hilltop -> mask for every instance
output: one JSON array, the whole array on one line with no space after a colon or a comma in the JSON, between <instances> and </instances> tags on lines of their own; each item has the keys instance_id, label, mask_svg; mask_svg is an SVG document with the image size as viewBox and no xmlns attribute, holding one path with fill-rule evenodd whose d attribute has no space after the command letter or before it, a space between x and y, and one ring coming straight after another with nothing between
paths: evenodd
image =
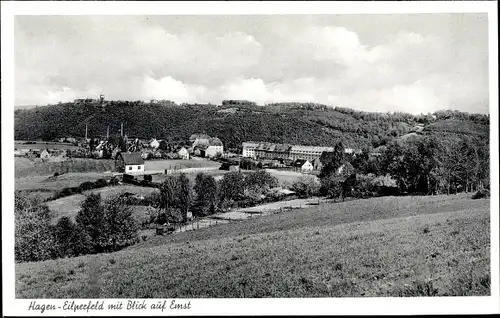
<instances>
[{"instance_id":1,"label":"hilltop","mask_svg":"<svg viewBox=\"0 0 500 318\"><path fill-rule=\"evenodd\" d=\"M228 148L237 148L241 146L241 142L250 140L309 145L333 146L339 141L352 148L375 148L392 140L413 132L420 134L434 134L443 132L455 134L466 134L476 137L486 137L489 133L489 115L463 113L455 111L441 111L425 115L414 115L403 113L373 113L357 111L345 108L306 103L279 103L262 106L236 101L226 101L221 105L211 105L163 103L152 103L121 101L107 101L105 105L67 103L15 110L15 140L51 140L57 137L67 136L82 137L85 133L85 127L87 123L89 136L98 135L105 135L109 124L111 134L118 134L122 122L127 135L142 138L159 138L175 140L187 140L192 133L203 133L219 137Z\"/></svg>"}]
</instances>

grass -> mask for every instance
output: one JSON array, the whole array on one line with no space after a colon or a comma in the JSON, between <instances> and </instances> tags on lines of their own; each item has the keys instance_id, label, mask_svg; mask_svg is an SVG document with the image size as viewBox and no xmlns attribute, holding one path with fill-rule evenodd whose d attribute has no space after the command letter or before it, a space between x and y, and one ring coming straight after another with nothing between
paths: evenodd
<instances>
[{"instance_id":1,"label":"grass","mask_svg":"<svg viewBox=\"0 0 500 318\"><path fill-rule=\"evenodd\" d=\"M176 169L196 168L211 167L219 167L220 163L214 161L206 160L146 160L145 163L145 170L153 170Z\"/></svg>"},{"instance_id":2,"label":"grass","mask_svg":"<svg viewBox=\"0 0 500 318\"><path fill-rule=\"evenodd\" d=\"M49 190L54 192L62 189L66 187L78 187L81 183L89 181L95 181L102 178L109 178L112 174L101 172L87 172L83 173L65 173L56 177L52 176L38 176L15 178L15 190L28 190L32 191L34 190L45 191Z\"/></svg>"},{"instance_id":3,"label":"grass","mask_svg":"<svg viewBox=\"0 0 500 318\"><path fill-rule=\"evenodd\" d=\"M276 215L157 238L153 237L139 244L115 253L33 263L16 264L16 298L94 298L273 297L416 296L489 295L489 250L489 200L471 200L463 196L383 198L354 201L300 210L281 215Z\"/></svg>"},{"instance_id":4,"label":"grass","mask_svg":"<svg viewBox=\"0 0 500 318\"><path fill-rule=\"evenodd\" d=\"M20 149L73 149L79 149L79 147L68 143L48 142L37 141L35 144L25 144L26 141L16 141L14 145L15 145L15 148Z\"/></svg>"},{"instance_id":5,"label":"grass","mask_svg":"<svg viewBox=\"0 0 500 318\"><path fill-rule=\"evenodd\" d=\"M146 195L158 190L154 188L147 187L143 187L132 185L121 185L119 186L107 187L86 191L82 194L77 194L61 198L56 200L50 201L46 203L50 210L52 210L56 214L55 221L57 221L61 216L66 216L74 218L80 209L81 202L85 199L85 195L92 193L100 193L103 199L123 192L128 192L141 195Z\"/></svg>"},{"instance_id":6,"label":"grass","mask_svg":"<svg viewBox=\"0 0 500 318\"><path fill-rule=\"evenodd\" d=\"M25 158L15 157L15 177L17 178L39 176L50 176L57 172L62 173L77 172L81 173L88 172L97 172L114 171L114 161L112 160L93 159L73 158L59 162L42 162L38 159L36 160L32 160Z\"/></svg>"}]
</instances>

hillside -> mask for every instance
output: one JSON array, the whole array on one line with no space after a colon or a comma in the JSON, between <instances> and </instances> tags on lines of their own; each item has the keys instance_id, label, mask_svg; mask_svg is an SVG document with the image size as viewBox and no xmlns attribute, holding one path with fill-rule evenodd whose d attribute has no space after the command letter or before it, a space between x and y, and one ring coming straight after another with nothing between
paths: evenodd
<instances>
[{"instance_id":1,"label":"hillside","mask_svg":"<svg viewBox=\"0 0 500 318\"><path fill-rule=\"evenodd\" d=\"M299 297L486 295L490 295L489 240L489 200L473 200L462 196L392 197L353 201L316 207L203 229L153 239L114 253L30 263L16 264L16 298L118 298Z\"/></svg>"},{"instance_id":2,"label":"hillside","mask_svg":"<svg viewBox=\"0 0 500 318\"><path fill-rule=\"evenodd\" d=\"M349 109L303 104L275 104L267 106L243 105L226 103L222 106L204 105L151 104L139 102L111 101L102 109L96 105L78 105L71 103L53 105L15 111L15 140L49 140L61 136L84 136L87 123L89 136L98 135L105 135L109 124L111 134L118 134L122 122L127 136L146 138L152 137L175 140L184 140L194 133L204 133L219 137L228 148L237 148L241 146L241 142L251 140L310 145L334 146L339 140L347 146L356 148L377 147L413 131L417 124L430 125L423 133L432 134L450 130L449 120L453 122L452 132L467 133L475 136L487 134L489 130L489 116L446 111L436 112L434 116L397 113L388 114L359 112Z\"/></svg>"}]
</instances>

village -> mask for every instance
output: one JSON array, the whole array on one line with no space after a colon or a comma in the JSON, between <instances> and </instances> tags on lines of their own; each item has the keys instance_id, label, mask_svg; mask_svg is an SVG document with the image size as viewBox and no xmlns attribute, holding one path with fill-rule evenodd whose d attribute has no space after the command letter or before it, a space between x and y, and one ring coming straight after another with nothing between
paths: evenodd
<instances>
[{"instance_id":1,"label":"village","mask_svg":"<svg viewBox=\"0 0 500 318\"><path fill-rule=\"evenodd\" d=\"M222 141L216 137L211 137L205 134L194 134L186 141L170 141L154 138L148 139L130 138L126 136L86 138L62 137L50 142L33 141L17 142L14 152L14 156L34 159L38 159L44 162L58 162L70 158L112 159L116 161L115 172L138 175L161 173L157 171L145 171L144 166L144 160L209 160L221 162L221 170L237 170L241 168L247 170L254 168L287 170L304 173L316 173L320 171L323 165L320 159L323 153L333 151L334 147L311 146L280 144L268 142L243 142L240 153L225 150ZM361 153L360 149L345 148L345 153L354 156ZM375 157L376 151L369 154Z\"/></svg>"}]
</instances>

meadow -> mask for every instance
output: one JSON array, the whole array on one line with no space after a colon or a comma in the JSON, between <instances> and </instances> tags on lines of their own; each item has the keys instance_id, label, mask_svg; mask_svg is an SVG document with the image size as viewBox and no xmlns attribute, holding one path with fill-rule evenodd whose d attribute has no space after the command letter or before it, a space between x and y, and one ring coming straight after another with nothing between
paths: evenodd
<instances>
[{"instance_id":1,"label":"meadow","mask_svg":"<svg viewBox=\"0 0 500 318\"><path fill-rule=\"evenodd\" d=\"M472 200L466 195L455 196L389 197L360 200L318 206L166 236L154 237L119 252L40 262L16 264L16 298L107 298L286 297L324 297L489 295L490 291L490 238L489 199Z\"/></svg>"},{"instance_id":2,"label":"meadow","mask_svg":"<svg viewBox=\"0 0 500 318\"><path fill-rule=\"evenodd\" d=\"M15 141L15 145L14 143L15 148L20 149L70 149L72 150L80 148L70 143L48 142L38 141L33 144L25 144L26 141Z\"/></svg>"},{"instance_id":3,"label":"meadow","mask_svg":"<svg viewBox=\"0 0 500 318\"><path fill-rule=\"evenodd\" d=\"M175 170L191 168L219 167L220 163L214 161L206 160L182 160L149 160L145 161L145 171L151 170L156 171L168 169Z\"/></svg>"},{"instance_id":4,"label":"meadow","mask_svg":"<svg viewBox=\"0 0 500 318\"><path fill-rule=\"evenodd\" d=\"M63 216L74 218L80 209L82 203L86 196L91 193L99 193L103 199L125 192L143 196L159 191L158 189L149 187L143 187L132 185L119 185L117 186L107 187L86 191L81 194L76 194L69 196L60 198L46 203L50 210L55 213L55 221Z\"/></svg>"},{"instance_id":5,"label":"meadow","mask_svg":"<svg viewBox=\"0 0 500 318\"><path fill-rule=\"evenodd\" d=\"M75 173L98 172L114 171L114 160L110 160L81 158L72 158L59 162L42 162L39 158L35 159L31 159L19 157L15 157L15 177L17 178L37 176L49 176L55 173Z\"/></svg>"}]
</instances>

